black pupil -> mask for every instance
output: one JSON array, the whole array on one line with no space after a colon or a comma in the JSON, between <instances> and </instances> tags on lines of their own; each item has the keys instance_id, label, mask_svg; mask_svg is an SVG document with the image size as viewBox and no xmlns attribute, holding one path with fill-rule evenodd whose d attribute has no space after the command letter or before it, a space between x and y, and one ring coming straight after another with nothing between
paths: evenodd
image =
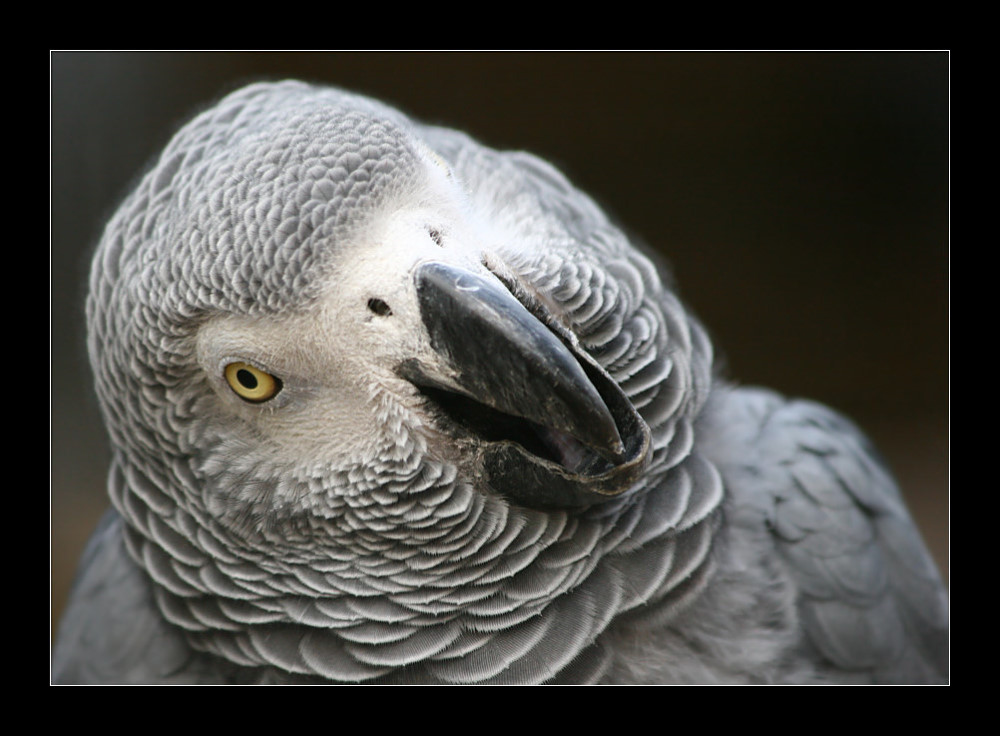
<instances>
[{"instance_id":1,"label":"black pupil","mask_svg":"<svg viewBox=\"0 0 1000 736\"><path fill-rule=\"evenodd\" d=\"M256 377L249 371L245 369L241 369L237 371L237 379L244 387L251 390L256 388L258 384Z\"/></svg>"}]
</instances>

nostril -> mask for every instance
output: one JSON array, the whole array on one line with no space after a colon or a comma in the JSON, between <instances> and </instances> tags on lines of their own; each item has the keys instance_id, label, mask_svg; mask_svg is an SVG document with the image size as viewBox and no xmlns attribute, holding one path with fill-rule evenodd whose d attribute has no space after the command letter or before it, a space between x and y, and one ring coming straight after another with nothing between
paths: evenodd
<instances>
[{"instance_id":1,"label":"nostril","mask_svg":"<svg viewBox=\"0 0 1000 736\"><path fill-rule=\"evenodd\" d=\"M388 316L392 314L392 310L386 302L378 298L370 298L367 303L368 309L375 314L379 316Z\"/></svg>"}]
</instances>

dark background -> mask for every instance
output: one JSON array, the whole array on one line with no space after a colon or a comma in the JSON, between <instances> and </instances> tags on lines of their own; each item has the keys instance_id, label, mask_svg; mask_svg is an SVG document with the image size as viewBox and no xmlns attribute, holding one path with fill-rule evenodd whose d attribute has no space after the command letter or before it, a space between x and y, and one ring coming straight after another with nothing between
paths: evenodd
<instances>
[{"instance_id":1,"label":"dark background","mask_svg":"<svg viewBox=\"0 0 1000 736\"><path fill-rule=\"evenodd\" d=\"M55 53L51 54L51 546L53 622L58 620L81 547L107 502L103 485L108 449L91 388L84 348L83 303L88 260L103 223L133 180L190 114L246 81L292 77L331 83L380 97L417 117L463 129L493 147L527 149L552 161L672 263L682 295L707 325L733 379L823 401L850 415L869 432L890 463L946 577L948 564L949 58L945 53Z\"/></svg>"}]
</instances>

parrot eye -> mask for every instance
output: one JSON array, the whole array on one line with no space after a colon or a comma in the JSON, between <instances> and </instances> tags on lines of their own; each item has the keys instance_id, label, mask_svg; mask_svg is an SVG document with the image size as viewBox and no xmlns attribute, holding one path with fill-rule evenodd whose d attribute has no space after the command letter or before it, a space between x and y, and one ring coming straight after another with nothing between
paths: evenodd
<instances>
[{"instance_id":1,"label":"parrot eye","mask_svg":"<svg viewBox=\"0 0 1000 736\"><path fill-rule=\"evenodd\" d=\"M229 385L238 396L246 401L253 403L260 403L270 400L282 390L282 383L280 379L243 362L235 362L227 365L224 370L225 377Z\"/></svg>"}]
</instances>

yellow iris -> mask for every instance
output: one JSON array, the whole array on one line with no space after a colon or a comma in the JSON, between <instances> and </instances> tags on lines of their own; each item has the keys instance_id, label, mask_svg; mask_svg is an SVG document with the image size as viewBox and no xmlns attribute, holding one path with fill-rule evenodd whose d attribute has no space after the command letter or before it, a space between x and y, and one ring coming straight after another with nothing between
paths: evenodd
<instances>
[{"instance_id":1,"label":"yellow iris","mask_svg":"<svg viewBox=\"0 0 1000 736\"><path fill-rule=\"evenodd\" d=\"M248 402L258 403L266 401L274 397L281 389L282 385L280 379L253 366L243 362L235 362L227 365L224 372L228 384L237 395Z\"/></svg>"}]
</instances>

